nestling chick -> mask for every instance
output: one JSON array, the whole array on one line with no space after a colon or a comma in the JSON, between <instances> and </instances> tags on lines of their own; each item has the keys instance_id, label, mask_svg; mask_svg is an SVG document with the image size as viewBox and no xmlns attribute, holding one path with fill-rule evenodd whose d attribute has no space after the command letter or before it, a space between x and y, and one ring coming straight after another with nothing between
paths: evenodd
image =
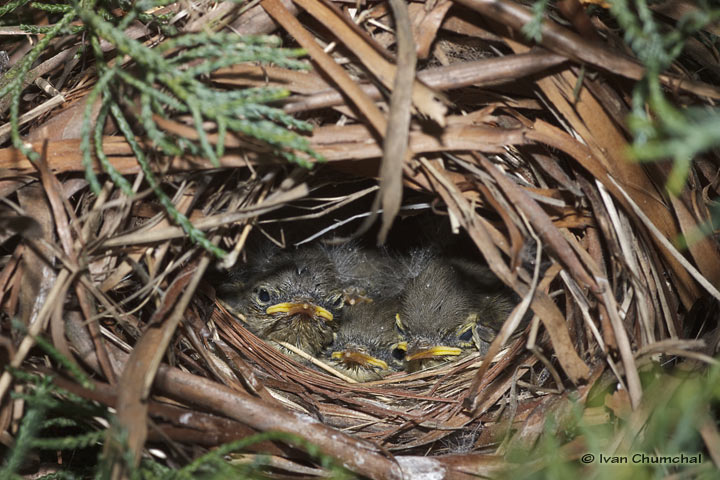
<instances>
[{"instance_id":1,"label":"nestling chick","mask_svg":"<svg viewBox=\"0 0 720 480\"><path fill-rule=\"evenodd\" d=\"M349 243L327 249L328 255L337 272L337 276L345 294L345 300L348 305L376 300L382 298L388 298L399 295L406 281L405 271L398 258L391 255L384 249L364 249L353 243Z\"/></svg>"},{"instance_id":2,"label":"nestling chick","mask_svg":"<svg viewBox=\"0 0 720 480\"><path fill-rule=\"evenodd\" d=\"M399 308L399 298L382 299L367 303L360 303L345 310L343 320L332 345L323 355L325 361L332 364L342 373L360 382L378 380L388 374L402 369L405 352L405 346L397 328L395 318Z\"/></svg>"},{"instance_id":3,"label":"nestling chick","mask_svg":"<svg viewBox=\"0 0 720 480\"><path fill-rule=\"evenodd\" d=\"M343 295L336 273L325 249L317 247L290 252L282 252L267 256L255 255L251 264L241 271L234 272L234 280L218 288L218 297L230 311L243 321L248 329L260 337L271 342L287 342L312 355L316 355L331 343L338 321L337 317L344 304Z\"/></svg>"},{"instance_id":4,"label":"nestling chick","mask_svg":"<svg viewBox=\"0 0 720 480\"><path fill-rule=\"evenodd\" d=\"M402 297L399 318L399 325L407 339L406 361L408 371L414 371L456 359L474 350L484 353L514 306L512 297L487 268L474 264L465 264L457 260L450 260L437 257L429 261L425 269L407 285Z\"/></svg>"}]
</instances>

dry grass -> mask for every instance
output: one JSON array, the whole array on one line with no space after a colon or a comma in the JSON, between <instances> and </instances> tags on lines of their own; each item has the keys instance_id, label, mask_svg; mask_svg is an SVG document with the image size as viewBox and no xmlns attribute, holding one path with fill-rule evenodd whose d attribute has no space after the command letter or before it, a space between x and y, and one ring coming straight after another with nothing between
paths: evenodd
<instances>
[{"instance_id":1,"label":"dry grass","mask_svg":"<svg viewBox=\"0 0 720 480\"><path fill-rule=\"evenodd\" d=\"M175 441L171 458L193 457L192 444L210 447L260 431L275 430L299 434L357 474L373 478L398 478L436 469L455 479L498 472L508 449L519 443L531 450L543 433L547 416L563 416L570 395L596 424L620 421L637 434L658 400L646 396L642 373L647 362L688 360L684 367L700 371L715 356L720 255L714 235L694 235L708 222L719 191L717 151L695 157L686 186L676 197L665 190L670 164L629 162L627 118L633 84L643 76L643 65L616 50L621 42L602 9L591 17L559 5L572 26L547 21L538 50L517 32L530 15L518 2L471 0L407 4L409 21L417 48L418 74L410 72L405 101L385 94L396 90L395 30L390 9L383 3L355 3L265 0L241 13L231 3L179 2L165 7L181 29L195 30L221 20L242 33L272 33L276 21L285 44L304 46L315 69L306 73L274 66L234 65L209 74L207 82L218 89L276 85L292 92L281 108L315 124L309 145L328 161L310 171L271 157L266 146L239 135L227 134L219 169L200 156L153 157L153 167L173 205L214 243L230 252L222 262L189 241L154 198L129 146L109 121L101 142L112 165L132 183L133 197L106 180L99 195L92 194L84 177L79 135L87 95L97 78L91 64L73 57L80 40L58 42L34 71L61 91L48 95L29 85L22 100L23 136L41 156L33 163L6 142L0 153L1 234L0 279L4 357L12 367L34 368L41 357L33 337L48 336L56 349L94 375L95 393L60 380L77 394L114 406L137 459L149 440ZM498 278L523 298L490 348L487 361L475 355L438 369L358 385L287 358L250 333L215 303L213 285L204 280L207 269L242 263L248 240L266 235L287 245L354 233L375 206L384 208L377 228L364 235L370 243L396 222L395 238L422 234L420 224L437 216L467 237ZM661 80L676 105L713 105L720 96L717 80L718 62L709 46L691 42L693 61L682 56ZM11 443L13 420L23 416L22 403L8 401L14 380L6 371L0 380L3 442ZM264 446L276 459L276 469L311 475L296 452L276 443ZM188 115L157 120L164 132L195 140L199 138ZM712 459L720 458L714 420L696 426ZM135 23L126 34L154 47L166 40L163 34ZM592 391L605 391L614 383L621 387L601 405L586 405ZM536 314L523 336L508 342L527 308ZM25 47L20 39L8 36L4 47L19 59ZM27 327L28 335L12 334L8 319L17 316ZM630 450L634 441L619 434L607 444ZM567 458L578 459L586 446L567 443ZM217 125L204 124L211 146L218 143ZM698 237L685 251L677 246L680 235ZM400 128L390 115L412 118L408 131ZM391 156L381 147L393 142L407 146ZM666 9L657 20L673 24L673 12ZM688 72L691 62L704 64L706 71ZM396 220L421 212L420 222ZM122 59L109 44L105 55Z\"/></svg>"}]
</instances>

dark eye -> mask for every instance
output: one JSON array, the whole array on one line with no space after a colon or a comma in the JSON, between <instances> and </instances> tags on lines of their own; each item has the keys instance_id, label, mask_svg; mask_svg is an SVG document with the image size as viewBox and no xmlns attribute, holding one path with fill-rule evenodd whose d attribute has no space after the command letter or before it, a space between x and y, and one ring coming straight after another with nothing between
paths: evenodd
<instances>
[{"instance_id":1,"label":"dark eye","mask_svg":"<svg viewBox=\"0 0 720 480\"><path fill-rule=\"evenodd\" d=\"M258 303L265 304L269 303L271 299L270 293L269 292L266 288L262 287L259 287L255 289L256 298L258 302Z\"/></svg>"},{"instance_id":2,"label":"dark eye","mask_svg":"<svg viewBox=\"0 0 720 480\"><path fill-rule=\"evenodd\" d=\"M407 342L403 341L397 344L393 345L392 348L391 354L394 359L401 362L405 358L407 349Z\"/></svg>"},{"instance_id":3,"label":"dark eye","mask_svg":"<svg viewBox=\"0 0 720 480\"><path fill-rule=\"evenodd\" d=\"M462 341L467 342L471 341L473 337L473 330L472 328L468 328L468 329L461 333L458 338Z\"/></svg>"},{"instance_id":4,"label":"dark eye","mask_svg":"<svg viewBox=\"0 0 720 480\"><path fill-rule=\"evenodd\" d=\"M332 299L332 306L337 309L343 308L344 304L344 299L343 295L338 295Z\"/></svg>"}]
</instances>

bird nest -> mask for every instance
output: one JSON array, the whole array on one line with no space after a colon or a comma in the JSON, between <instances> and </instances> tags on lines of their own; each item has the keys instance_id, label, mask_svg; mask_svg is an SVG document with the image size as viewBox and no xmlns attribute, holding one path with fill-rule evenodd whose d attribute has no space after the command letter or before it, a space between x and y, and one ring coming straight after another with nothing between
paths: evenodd
<instances>
[{"instance_id":1,"label":"bird nest","mask_svg":"<svg viewBox=\"0 0 720 480\"><path fill-rule=\"evenodd\" d=\"M326 424L380 444L393 451L412 451L420 447L427 448L442 440L451 439L432 450L438 452L457 451L471 448L483 423L494 423L496 412L482 416L473 416L463 407L462 400L468 397L469 389L477 378L483 358L479 353L471 354L459 361L414 373L397 372L379 380L360 383L345 376L328 365L306 355L306 359L316 368L312 369L279 353L229 318L227 313L219 309L213 318L218 328L221 341L214 347L220 350L232 348L258 367L254 372L260 384L274 392L272 396L281 404L290 409L318 417ZM518 355L521 342L517 342L498 357L477 387L493 392L485 401L483 412L503 397L510 383L517 381L516 368L532 370L536 362L526 356ZM465 435L465 446L458 439L458 431ZM501 432L490 435L484 434L490 438L496 438ZM466 432L476 432L472 439ZM303 355L302 351L293 349L296 354Z\"/></svg>"},{"instance_id":2,"label":"bird nest","mask_svg":"<svg viewBox=\"0 0 720 480\"><path fill-rule=\"evenodd\" d=\"M39 155L33 163L14 147L0 149L0 196L7 201L0 219L14 237L4 236L0 280L5 345L11 365L45 372L33 347L38 337L50 336L54 351L95 376L95 391L56 376L63 389L116 408L132 450L140 452L148 441L213 447L263 430L296 433L362 476L392 479L437 468L459 475L496 470L497 454L506 452L508 438L531 447L541 433L546 415L564 416L568 391L587 403L592 388L619 384L628 408L639 408L645 401L639 368L660 355L706 360L716 352L717 338L694 340L706 333L720 282L720 255L713 235L698 235L718 194L717 152L698 157L687 171L688 185L672 195L665 187L673 172L668 164L627 162L629 85L604 78L640 79L641 65L550 21L542 25L544 50L530 50L507 27L517 30L530 14L516 3L474 1L410 3L420 57L434 51L412 83L414 120L401 139L409 150L381 158L392 142L384 114L374 105L385 90L370 81L396 73L386 49L395 41L384 6L362 10L373 40L348 18L351 12L313 1L297 0L314 32L328 43L337 37L346 48L324 54L308 31L279 0L265 0L263 6L324 73L299 72L280 66L238 65L213 72L206 80L218 90L265 85L287 88L292 94L279 106L316 124L308 146L328 161L311 169L270 156L270 151L313 164L313 158L259 145L242 134L228 134L223 149L216 148L221 128L181 115L157 121L165 135L211 145L217 164L200 155L161 155L148 173L137 165L138 146L152 152L153 141L129 146L125 139L95 130L95 142L107 154L93 166L98 173L114 167L113 178L95 193L84 175L79 123L89 91L86 73L78 71L62 111L29 123L28 140ZM250 332L217 302L215 274L253 262L248 243L262 238L286 247L357 234L365 245L381 239L400 252L436 237L438 224L460 238L465 253L484 263L520 299L486 354L473 353L457 361L414 373L397 372L375 382L355 383L311 359L290 358ZM720 98L718 87L668 73L658 80L677 95L677 103ZM307 474L307 460L272 443L261 449L287 461L272 467ZM235 27L248 34L275 28L257 6ZM0 419L6 430L20 405L5 401ZM599 21L574 27L613 36L613 30ZM188 239L180 226L184 217L206 234ZM568 59L580 60L604 73L587 76ZM339 66L348 60L361 61L370 73L349 64L354 80ZM151 38L152 31L128 29L129 38ZM11 335L10 317L20 318L25 329ZM215 18L211 10L187 20L189 24ZM693 239L682 252L675 241L683 234ZM119 186L117 176L127 178L131 194ZM437 463L422 463L419 455L436 455ZM222 260L209 252L218 247L228 252ZM158 431L146 429L146 417L153 417ZM0 384L4 396L11 381L8 373ZM44 70L65 77L55 63ZM159 181L157 188L146 179L153 171ZM362 223L369 218L377 220L369 231ZM166 7L180 18L178 4Z\"/></svg>"}]
</instances>

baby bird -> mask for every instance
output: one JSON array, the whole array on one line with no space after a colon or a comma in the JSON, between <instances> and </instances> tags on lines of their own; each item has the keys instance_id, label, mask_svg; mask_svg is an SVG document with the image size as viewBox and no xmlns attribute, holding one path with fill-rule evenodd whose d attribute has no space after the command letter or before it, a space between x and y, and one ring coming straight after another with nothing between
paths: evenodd
<instances>
[{"instance_id":1,"label":"baby bird","mask_svg":"<svg viewBox=\"0 0 720 480\"><path fill-rule=\"evenodd\" d=\"M399 295L405 283L406 278L405 269L398 257L392 255L383 249L368 249L359 247L356 243L347 243L342 245L327 248L328 256L337 273L337 276L345 294L345 300L348 305L354 305L358 303L371 302L376 299L393 297Z\"/></svg>"},{"instance_id":2,"label":"baby bird","mask_svg":"<svg viewBox=\"0 0 720 480\"><path fill-rule=\"evenodd\" d=\"M398 324L407 339L406 361L408 371L412 372L458 358L476 349L484 354L513 307L513 298L487 268L476 264L471 264L455 259L436 257L428 261L424 270L409 282L402 296Z\"/></svg>"},{"instance_id":3,"label":"baby bird","mask_svg":"<svg viewBox=\"0 0 720 480\"><path fill-rule=\"evenodd\" d=\"M332 342L338 321L338 315L344 304L343 293L338 281L336 272L325 249L317 247L289 252L271 252L267 255L257 254L253 256L253 262L244 269L233 272L231 281L219 287L218 295L222 303L235 315L244 322L248 329L260 337L271 342L287 342L312 355L317 355Z\"/></svg>"},{"instance_id":4,"label":"baby bird","mask_svg":"<svg viewBox=\"0 0 720 480\"><path fill-rule=\"evenodd\" d=\"M325 361L331 364L342 373L360 382L378 380L391 373L402 369L405 352L405 344L398 331L395 319L400 305L398 296L359 304L345 309L343 320L332 345L323 355Z\"/></svg>"}]
</instances>

